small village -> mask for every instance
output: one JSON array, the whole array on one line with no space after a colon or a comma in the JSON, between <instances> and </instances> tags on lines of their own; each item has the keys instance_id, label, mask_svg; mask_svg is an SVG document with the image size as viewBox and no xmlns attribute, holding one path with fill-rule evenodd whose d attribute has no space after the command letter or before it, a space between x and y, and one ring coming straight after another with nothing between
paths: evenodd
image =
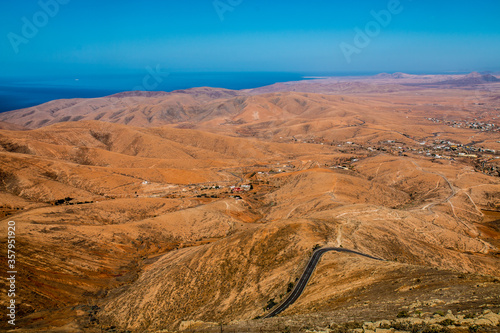
<instances>
[{"instance_id":1,"label":"small village","mask_svg":"<svg viewBox=\"0 0 500 333\"><path fill-rule=\"evenodd\" d=\"M362 145L353 141L337 142L332 146L335 152L341 153L346 156L341 157L337 155L327 162L311 161L303 161L299 167L290 161L279 162L272 164L250 166L239 170L226 170L233 180L194 184L166 184L152 183L145 180L141 183L141 189L136 193L136 197L192 198L205 202L209 202L221 198L234 198L239 201L248 193L266 193L273 189L274 175L319 167L329 168L341 172L352 172L356 170L355 163L362 159L382 153L394 155L394 156L428 158L434 161L442 160L457 161L471 165L478 172L500 177L500 151L478 147L472 144L465 145L445 139L436 138L432 140L419 142L415 140L415 144L411 145L400 140L386 140L374 145ZM308 141L313 145L314 139L303 140Z\"/></svg>"},{"instance_id":2,"label":"small village","mask_svg":"<svg viewBox=\"0 0 500 333\"><path fill-rule=\"evenodd\" d=\"M499 127L492 123L488 123L482 122L477 119L473 119L473 121L465 121L445 120L434 118L425 118L434 123L440 123L450 127L457 128L465 128L472 129L485 132L496 132L500 131Z\"/></svg>"}]
</instances>

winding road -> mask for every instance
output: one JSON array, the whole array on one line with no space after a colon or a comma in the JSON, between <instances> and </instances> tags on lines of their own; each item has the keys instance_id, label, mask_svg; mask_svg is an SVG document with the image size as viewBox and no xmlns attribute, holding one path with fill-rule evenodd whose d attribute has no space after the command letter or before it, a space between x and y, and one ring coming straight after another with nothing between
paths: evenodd
<instances>
[{"instance_id":1,"label":"winding road","mask_svg":"<svg viewBox=\"0 0 500 333\"><path fill-rule=\"evenodd\" d=\"M302 275L290 294L284 301L275 308L268 314L262 318L270 318L276 316L287 308L292 304L300 297L304 290L322 255L327 252L331 251L351 253L363 256L371 259L383 261L383 259L378 258L356 251L343 248L335 247L329 247L325 248L321 248L314 251Z\"/></svg>"}]
</instances>

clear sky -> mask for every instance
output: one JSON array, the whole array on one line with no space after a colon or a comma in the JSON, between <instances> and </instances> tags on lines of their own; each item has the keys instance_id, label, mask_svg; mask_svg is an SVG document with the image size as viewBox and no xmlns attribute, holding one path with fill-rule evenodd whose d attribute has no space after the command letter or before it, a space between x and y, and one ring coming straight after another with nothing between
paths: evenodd
<instances>
[{"instance_id":1,"label":"clear sky","mask_svg":"<svg viewBox=\"0 0 500 333\"><path fill-rule=\"evenodd\" d=\"M125 73L158 67L175 72L222 71L260 71L314 73L339 72L431 72L500 70L500 0L382 0L362 1L311 0L307 1L283 0L127 0L18 0L14 1L2 1L0 13L0 76L53 75L79 75L85 73ZM378 23L372 13L380 14Z\"/></svg>"}]
</instances>

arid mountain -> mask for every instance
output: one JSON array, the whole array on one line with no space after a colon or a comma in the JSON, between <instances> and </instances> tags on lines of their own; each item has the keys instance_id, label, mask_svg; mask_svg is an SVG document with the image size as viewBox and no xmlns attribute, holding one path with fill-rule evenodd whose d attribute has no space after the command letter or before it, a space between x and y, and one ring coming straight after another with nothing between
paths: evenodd
<instances>
[{"instance_id":1,"label":"arid mountain","mask_svg":"<svg viewBox=\"0 0 500 333\"><path fill-rule=\"evenodd\" d=\"M385 73L381 73L377 75L376 75L372 78L379 79L396 79L409 78L413 76L411 75L399 72L398 72L391 74Z\"/></svg>"},{"instance_id":2,"label":"arid mountain","mask_svg":"<svg viewBox=\"0 0 500 333\"><path fill-rule=\"evenodd\" d=\"M0 129L0 233L7 234L7 221L16 222L16 260L18 295L17 321L23 332L126 332L221 331L249 332L318 329L328 332L347 321L371 321L406 316L413 320L438 318L449 310L455 314L456 331L474 329L496 329L495 325L485 324L483 311L500 311L500 184L498 102L499 85L493 81L472 95L468 89L407 86L394 83L444 79L398 74L359 79L325 79L283 84L246 91L200 88L169 93L129 92L103 98L54 101L37 107L0 114L1 119L17 125ZM293 289L311 254L318 245L350 249L384 260L378 261L351 253L325 253L300 299L276 318L258 320ZM8 300L6 283L0 285L2 307ZM458 315L471 319L458 328ZM298 91L265 91L290 87ZM8 248L3 237L1 247Z\"/></svg>"},{"instance_id":3,"label":"arid mountain","mask_svg":"<svg viewBox=\"0 0 500 333\"><path fill-rule=\"evenodd\" d=\"M0 129L3 130L26 130L28 129L24 127L19 125L6 122L0 121Z\"/></svg>"},{"instance_id":4,"label":"arid mountain","mask_svg":"<svg viewBox=\"0 0 500 333\"><path fill-rule=\"evenodd\" d=\"M500 79L490 74L482 74L475 72L457 78L453 78L441 81L436 82L418 83L416 84L423 84L440 86L459 87L473 87L477 85L482 85L490 83L495 83L500 82Z\"/></svg>"},{"instance_id":5,"label":"arid mountain","mask_svg":"<svg viewBox=\"0 0 500 333\"><path fill-rule=\"evenodd\" d=\"M202 88L196 88L185 91L178 91L170 93L160 92L126 92L101 98L89 99L77 99L52 101L35 107L0 114L0 119L30 128L37 128L61 122L66 122L86 120L97 120L115 123L128 124L135 126L158 126L166 124L177 123L199 117L203 118L214 112L213 108L206 108L205 104L210 101L237 96L238 92L224 89ZM222 114L226 111L222 110Z\"/></svg>"},{"instance_id":6,"label":"arid mountain","mask_svg":"<svg viewBox=\"0 0 500 333\"><path fill-rule=\"evenodd\" d=\"M355 123L361 114L371 115L374 108L378 110L382 109L385 116L389 110L401 112L401 107L410 106L405 111L419 109L428 114L434 111L427 106L444 106L450 108L449 112L459 112L464 106L467 99L478 99L486 93L490 95L500 90L500 86L493 75L473 73L466 76L447 76L441 75L421 76L397 73L393 74L382 74L362 80L356 77L318 79L278 84L249 90L238 91L210 88L197 88L171 92L127 92L101 98L62 100L54 101L30 108L0 114L0 120L33 129L58 123L87 120L96 120L135 126L148 127L168 125L175 125L182 128L196 128L216 132L235 133L234 127L242 127L244 131L252 132L251 127L261 127L272 122L274 127L275 122L300 123L315 120L331 119L332 113L338 118L341 112L345 113L346 122ZM489 83L487 91L472 93L468 90L467 85L472 86L478 83ZM464 85L464 91L453 92L446 89L442 90L427 87L453 84L455 88ZM409 98L415 99L416 103L407 103ZM394 102L401 98L401 103Z\"/></svg>"}]
</instances>

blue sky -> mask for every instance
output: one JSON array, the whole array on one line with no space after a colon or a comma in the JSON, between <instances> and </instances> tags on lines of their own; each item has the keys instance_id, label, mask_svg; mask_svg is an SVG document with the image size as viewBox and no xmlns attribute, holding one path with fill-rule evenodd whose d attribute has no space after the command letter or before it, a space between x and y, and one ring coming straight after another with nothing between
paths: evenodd
<instances>
[{"instance_id":1,"label":"blue sky","mask_svg":"<svg viewBox=\"0 0 500 333\"><path fill-rule=\"evenodd\" d=\"M219 0L219 13L215 8L213 0L147 0L143 1L65 0L18 1L2 1L0 15L0 76L44 76L121 73L144 71L145 67L160 68L174 72L261 71L315 73L342 72L431 72L500 70L500 1L492 0L460 1L442 0L437 1L417 0L398 0L346 1L322 0L299 1L289 0ZM390 6L397 8L383 26L375 20L372 14L387 11ZM356 36L360 30L365 35L367 26L374 28L369 36L356 45ZM35 31L26 28L27 23L35 25ZM352 52L346 57L346 47Z\"/></svg>"}]
</instances>

